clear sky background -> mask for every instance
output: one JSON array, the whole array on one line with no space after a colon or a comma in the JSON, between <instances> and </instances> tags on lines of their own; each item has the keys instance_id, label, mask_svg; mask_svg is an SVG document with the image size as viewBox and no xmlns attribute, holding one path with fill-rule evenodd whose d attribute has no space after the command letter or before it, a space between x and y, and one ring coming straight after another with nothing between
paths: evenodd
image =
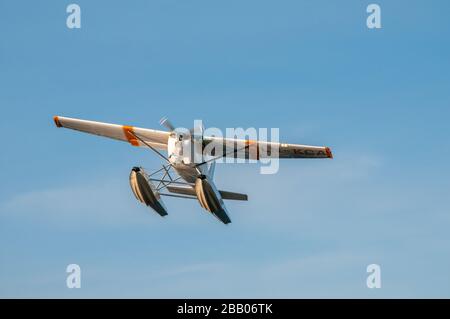
<instances>
[{"instance_id":1,"label":"clear sky background","mask_svg":"<svg viewBox=\"0 0 450 319\"><path fill-rule=\"evenodd\" d=\"M382 30L368 30L366 23L368 1L76 1L82 9L82 29L70 31L66 26L68 1L0 1L0 130L2 138L0 177L0 297L8 297L392 297L450 297L450 138L450 25L448 1L376 1L382 8ZM167 115L176 125L190 127L195 119L203 119L207 127L279 127L282 141L331 146L335 157L331 160L284 160L277 175L259 175L259 165L219 165L216 170L217 185L223 189L249 193L249 202L226 202L233 223L225 226L203 211L196 201L166 199L169 215L165 220L134 200L127 178L133 165L156 169L161 161L151 152L118 142L55 127L51 116L59 115L160 129L158 119ZM66 289L66 265L74 263L82 266L82 289ZM382 289L366 288L366 266L373 263L381 265Z\"/></svg>"}]
</instances>

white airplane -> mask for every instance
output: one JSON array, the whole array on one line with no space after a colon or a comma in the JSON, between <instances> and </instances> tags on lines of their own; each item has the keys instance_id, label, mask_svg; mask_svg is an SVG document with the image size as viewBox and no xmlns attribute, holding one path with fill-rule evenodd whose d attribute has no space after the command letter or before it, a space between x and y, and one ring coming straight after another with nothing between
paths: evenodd
<instances>
[{"instance_id":1,"label":"white airplane","mask_svg":"<svg viewBox=\"0 0 450 319\"><path fill-rule=\"evenodd\" d=\"M134 146L147 147L163 158L166 164L160 169L150 174L146 173L142 167L134 167L131 171L129 179L131 188L137 200L150 207L161 216L167 215L167 210L160 196L167 196L192 199L197 199L202 207L211 213L226 225L231 222L223 200L248 200L247 195L228 191L218 190L213 181L216 161L224 157L231 157L258 160L262 158L333 158L332 153L329 147L302 145L209 136L203 136L204 128L196 128L189 130L176 128L166 119L162 119L160 124L166 127L170 131L163 131L63 117L55 115L54 120L57 127L63 127L127 142ZM171 174L171 169L175 170L178 176ZM159 151L167 151L167 157ZM159 173L163 177L156 177Z\"/></svg>"}]
</instances>

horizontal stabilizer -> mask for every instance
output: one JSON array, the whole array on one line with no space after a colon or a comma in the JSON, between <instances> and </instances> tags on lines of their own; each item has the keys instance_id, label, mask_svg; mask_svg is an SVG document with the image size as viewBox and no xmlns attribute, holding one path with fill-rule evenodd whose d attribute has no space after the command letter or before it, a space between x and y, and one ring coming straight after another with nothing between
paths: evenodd
<instances>
[{"instance_id":1,"label":"horizontal stabilizer","mask_svg":"<svg viewBox=\"0 0 450 319\"><path fill-rule=\"evenodd\" d=\"M178 186L170 185L166 187L169 192L184 195L197 197L194 189L190 186Z\"/></svg>"},{"instance_id":2,"label":"horizontal stabilizer","mask_svg":"<svg viewBox=\"0 0 450 319\"><path fill-rule=\"evenodd\" d=\"M220 193L223 199L232 200L236 200L247 201L248 199L248 198L247 194L245 194L233 192L219 190Z\"/></svg>"},{"instance_id":3,"label":"horizontal stabilizer","mask_svg":"<svg viewBox=\"0 0 450 319\"><path fill-rule=\"evenodd\" d=\"M194 196L196 197L195 189L192 187L188 185L189 186L177 186L169 185L171 186L167 186L167 190L172 193L180 194L190 196ZM221 194L222 199L231 200L236 200L247 201L249 197L245 194L226 191L219 190L220 196Z\"/></svg>"}]
</instances>

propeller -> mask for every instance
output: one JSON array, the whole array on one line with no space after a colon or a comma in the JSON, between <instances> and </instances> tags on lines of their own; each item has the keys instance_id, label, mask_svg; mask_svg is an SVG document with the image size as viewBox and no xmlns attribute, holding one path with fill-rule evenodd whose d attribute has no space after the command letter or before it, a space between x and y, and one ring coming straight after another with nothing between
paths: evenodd
<instances>
[{"instance_id":1,"label":"propeller","mask_svg":"<svg viewBox=\"0 0 450 319\"><path fill-rule=\"evenodd\" d=\"M174 131L175 129L175 128L172 124L168 119L167 117L163 117L160 121L160 125L164 126L165 127L171 131Z\"/></svg>"},{"instance_id":2,"label":"propeller","mask_svg":"<svg viewBox=\"0 0 450 319\"><path fill-rule=\"evenodd\" d=\"M190 136L192 139L195 133L200 134L201 137L203 137L203 135L204 127L202 123L201 125L196 125L196 127L192 128L187 131L184 132L184 134ZM160 121L160 125L161 125L165 127L171 132L175 131L176 130L175 126L171 123L167 117L163 117Z\"/></svg>"}]
</instances>

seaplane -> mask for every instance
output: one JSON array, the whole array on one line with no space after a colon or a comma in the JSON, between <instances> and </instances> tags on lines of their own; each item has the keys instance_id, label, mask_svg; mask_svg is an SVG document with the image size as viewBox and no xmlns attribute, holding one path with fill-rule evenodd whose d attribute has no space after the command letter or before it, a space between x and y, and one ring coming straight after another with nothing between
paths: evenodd
<instances>
[{"instance_id":1,"label":"seaplane","mask_svg":"<svg viewBox=\"0 0 450 319\"><path fill-rule=\"evenodd\" d=\"M137 166L132 168L129 177L130 187L137 200L150 208L162 217L168 215L167 209L162 199L164 196L186 199L197 199L201 207L226 225L232 222L223 200L247 201L249 197L245 194L217 189L214 180L215 165L220 159L231 158L257 161L266 158L286 159L305 158L311 159L318 158L333 158L331 148L324 146L314 146L282 143L253 139L205 135L204 125L196 125L191 129L175 127L167 118L163 118L159 123L168 130L158 130L79 119L60 116L53 116L54 123L59 128L66 128L113 139L130 143L132 146L148 148L164 161L161 168L152 172L147 172L143 167Z\"/></svg>"}]
</instances>

